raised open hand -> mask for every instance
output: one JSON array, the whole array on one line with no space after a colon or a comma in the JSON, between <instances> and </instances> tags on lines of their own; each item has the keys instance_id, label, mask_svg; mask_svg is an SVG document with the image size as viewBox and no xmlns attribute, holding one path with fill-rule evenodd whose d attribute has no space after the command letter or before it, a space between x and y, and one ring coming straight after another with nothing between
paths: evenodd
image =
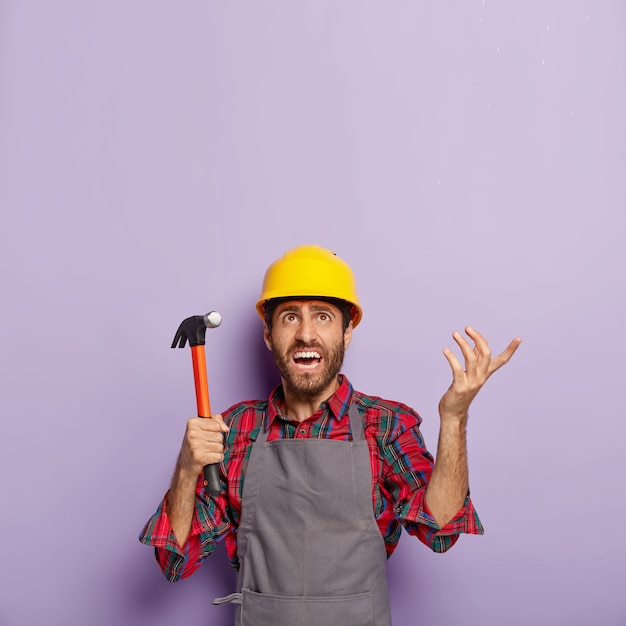
<instances>
[{"instance_id":1,"label":"raised open hand","mask_svg":"<svg viewBox=\"0 0 626 626\"><path fill-rule=\"evenodd\" d=\"M521 338L514 339L501 354L493 358L487 341L478 331L468 326L464 330L474 343L474 348L467 339L457 331L452 334L461 351L465 360L464 367L453 352L446 347L443 352L452 369L453 379L452 383L441 399L439 405L439 411L441 419L466 419L470 404L490 376L509 361L521 343Z\"/></svg>"}]
</instances>

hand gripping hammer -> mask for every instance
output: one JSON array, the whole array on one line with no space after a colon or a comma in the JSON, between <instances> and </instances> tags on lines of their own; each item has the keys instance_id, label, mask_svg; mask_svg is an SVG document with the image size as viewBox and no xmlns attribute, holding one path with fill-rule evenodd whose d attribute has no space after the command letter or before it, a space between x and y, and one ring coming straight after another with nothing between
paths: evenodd
<instances>
[{"instance_id":1,"label":"hand gripping hammer","mask_svg":"<svg viewBox=\"0 0 626 626\"><path fill-rule=\"evenodd\" d=\"M212 311L207 314L189 317L180 324L171 346L174 349L178 343L178 348L183 348L188 340L191 348L197 406L198 417L210 417L211 413L208 386L205 353L204 349L206 328L217 328L221 323L221 316L218 312ZM217 463L204 466L203 472L204 485L211 495L218 496L221 492Z\"/></svg>"}]
</instances>

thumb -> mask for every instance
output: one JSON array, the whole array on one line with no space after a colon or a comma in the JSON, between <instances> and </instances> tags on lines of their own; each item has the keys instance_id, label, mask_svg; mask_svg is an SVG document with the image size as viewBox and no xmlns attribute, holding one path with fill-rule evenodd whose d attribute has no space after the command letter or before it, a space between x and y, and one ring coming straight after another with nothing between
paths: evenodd
<instances>
[{"instance_id":1,"label":"thumb","mask_svg":"<svg viewBox=\"0 0 626 626\"><path fill-rule=\"evenodd\" d=\"M212 413L211 418L218 422L220 425L220 429L224 432L228 432L229 428L224 421L222 415L220 414L213 414Z\"/></svg>"}]
</instances>

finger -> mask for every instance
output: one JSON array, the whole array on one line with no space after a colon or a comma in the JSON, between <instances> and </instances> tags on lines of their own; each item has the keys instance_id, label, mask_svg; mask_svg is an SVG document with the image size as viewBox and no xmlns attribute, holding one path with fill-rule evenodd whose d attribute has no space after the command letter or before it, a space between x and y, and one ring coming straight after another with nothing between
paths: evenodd
<instances>
[{"instance_id":1,"label":"finger","mask_svg":"<svg viewBox=\"0 0 626 626\"><path fill-rule=\"evenodd\" d=\"M190 429L196 429L205 432L227 432L228 428L224 422L221 415L215 414L210 417L199 417L191 418L188 422Z\"/></svg>"},{"instance_id":2,"label":"finger","mask_svg":"<svg viewBox=\"0 0 626 626\"><path fill-rule=\"evenodd\" d=\"M460 379L463 375L464 371L463 367L452 350L448 348L444 348L443 353L449 364L452 370L453 376L453 380L456 381Z\"/></svg>"},{"instance_id":3,"label":"finger","mask_svg":"<svg viewBox=\"0 0 626 626\"><path fill-rule=\"evenodd\" d=\"M521 343L522 339L518 337L511 341L505 350L491 361L490 368L490 374L494 372L501 367L507 363L516 351Z\"/></svg>"},{"instance_id":4,"label":"finger","mask_svg":"<svg viewBox=\"0 0 626 626\"><path fill-rule=\"evenodd\" d=\"M205 442L202 446L197 448L195 452L198 462L203 466L208 464L219 463L224 459L224 447L222 442L212 441L214 442Z\"/></svg>"},{"instance_id":5,"label":"finger","mask_svg":"<svg viewBox=\"0 0 626 626\"><path fill-rule=\"evenodd\" d=\"M212 413L211 418L212 419L219 423L220 427L221 432L229 432L229 426L225 423L221 414L213 414Z\"/></svg>"},{"instance_id":6,"label":"finger","mask_svg":"<svg viewBox=\"0 0 626 626\"><path fill-rule=\"evenodd\" d=\"M491 359L491 351L487 339L480 333L471 326L466 326L465 331L467 334L475 343L474 353L476 354L478 371L485 375L488 375Z\"/></svg>"},{"instance_id":7,"label":"finger","mask_svg":"<svg viewBox=\"0 0 626 626\"><path fill-rule=\"evenodd\" d=\"M209 425L212 430L218 430L222 432L226 432L229 430L228 426L224 422L221 414L212 414L209 418L201 418L205 423Z\"/></svg>"},{"instance_id":8,"label":"finger","mask_svg":"<svg viewBox=\"0 0 626 626\"><path fill-rule=\"evenodd\" d=\"M491 351L489 347L488 340L480 333L471 326L467 326L465 329L466 334L475 342L476 347L481 353L490 355Z\"/></svg>"},{"instance_id":9,"label":"finger","mask_svg":"<svg viewBox=\"0 0 626 626\"><path fill-rule=\"evenodd\" d=\"M196 417L192 418L188 421L189 427L191 429L199 431L220 431L219 423L211 418L207 417Z\"/></svg>"},{"instance_id":10,"label":"finger","mask_svg":"<svg viewBox=\"0 0 626 626\"><path fill-rule=\"evenodd\" d=\"M472 347L469 343L458 331L453 331L453 338L461 350L465 361L465 369L467 373L472 375L476 372L477 362L477 357Z\"/></svg>"},{"instance_id":11,"label":"finger","mask_svg":"<svg viewBox=\"0 0 626 626\"><path fill-rule=\"evenodd\" d=\"M224 452L224 434L219 430L205 430L201 428L199 423L192 424L186 434L181 451L181 455L182 463L187 467L199 472L204 465L220 462L223 458ZM199 419L207 420L210 418L192 418L197 421Z\"/></svg>"},{"instance_id":12,"label":"finger","mask_svg":"<svg viewBox=\"0 0 626 626\"><path fill-rule=\"evenodd\" d=\"M521 343L522 339L518 337L511 341L507 347L497 358L501 363L503 365L508 362L515 352Z\"/></svg>"}]
</instances>

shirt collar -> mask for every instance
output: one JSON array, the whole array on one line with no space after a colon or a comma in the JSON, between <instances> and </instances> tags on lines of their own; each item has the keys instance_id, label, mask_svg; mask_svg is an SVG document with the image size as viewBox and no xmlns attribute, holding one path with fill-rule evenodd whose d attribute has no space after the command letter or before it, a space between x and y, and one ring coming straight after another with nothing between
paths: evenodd
<instances>
[{"instance_id":1,"label":"shirt collar","mask_svg":"<svg viewBox=\"0 0 626 626\"><path fill-rule=\"evenodd\" d=\"M338 379L339 383L339 387L331 397L320 405L320 409L327 405L333 418L339 421L348 413L350 404L353 397L353 387L345 375L339 374ZM265 429L269 428L270 424L277 418L285 420L287 419L280 408L284 399L284 393L282 384L276 387L270 395L265 420Z\"/></svg>"}]
</instances>

